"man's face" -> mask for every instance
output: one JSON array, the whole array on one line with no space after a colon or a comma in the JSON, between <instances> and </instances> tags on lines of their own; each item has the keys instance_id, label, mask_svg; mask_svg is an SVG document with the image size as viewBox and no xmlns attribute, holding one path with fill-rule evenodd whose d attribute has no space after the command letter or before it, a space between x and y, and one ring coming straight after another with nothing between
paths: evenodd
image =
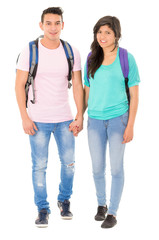
<instances>
[{"instance_id":1,"label":"man's face","mask_svg":"<svg viewBox=\"0 0 159 240\"><path fill-rule=\"evenodd\" d=\"M52 41L56 41L60 39L61 30L63 29L64 25L64 23L63 23L60 15L54 14L52 14L48 13L50 14L46 14L45 13L43 22L44 23L40 22L40 27L44 32L44 36L50 40Z\"/></svg>"}]
</instances>

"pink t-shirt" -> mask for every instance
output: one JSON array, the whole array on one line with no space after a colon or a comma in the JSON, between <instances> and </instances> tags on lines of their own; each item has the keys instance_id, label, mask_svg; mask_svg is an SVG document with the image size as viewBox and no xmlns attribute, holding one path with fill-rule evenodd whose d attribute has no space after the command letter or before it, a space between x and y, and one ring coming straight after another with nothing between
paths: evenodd
<instances>
[{"instance_id":1,"label":"pink t-shirt","mask_svg":"<svg viewBox=\"0 0 159 240\"><path fill-rule=\"evenodd\" d=\"M34 86L35 92L35 104L33 104L29 101L33 99L32 89L31 85L30 87L28 97L28 113L31 120L37 122L50 123L54 123L66 121L73 119L71 111L69 104L68 91L68 81L67 77L68 73L68 64L64 50L61 41L60 46L56 49L51 49L45 48L39 40L39 54L38 67L36 75L34 82L35 82ZM18 61L17 68L24 71L29 71L29 44L21 53ZM76 48L72 47L74 55L74 64L73 71L81 71L81 61L79 52Z\"/></svg>"}]
</instances>

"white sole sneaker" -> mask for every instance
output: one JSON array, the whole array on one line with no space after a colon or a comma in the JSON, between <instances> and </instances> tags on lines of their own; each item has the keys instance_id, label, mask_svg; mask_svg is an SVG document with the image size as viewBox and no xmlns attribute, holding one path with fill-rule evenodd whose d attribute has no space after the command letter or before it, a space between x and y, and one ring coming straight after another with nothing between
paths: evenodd
<instances>
[{"instance_id":1,"label":"white sole sneaker","mask_svg":"<svg viewBox=\"0 0 159 240\"><path fill-rule=\"evenodd\" d=\"M41 228L45 228L49 226L46 224L35 224L36 227Z\"/></svg>"},{"instance_id":2,"label":"white sole sneaker","mask_svg":"<svg viewBox=\"0 0 159 240\"><path fill-rule=\"evenodd\" d=\"M61 219L66 220L70 220L74 217L70 217L64 216L65 217L61 216Z\"/></svg>"}]
</instances>

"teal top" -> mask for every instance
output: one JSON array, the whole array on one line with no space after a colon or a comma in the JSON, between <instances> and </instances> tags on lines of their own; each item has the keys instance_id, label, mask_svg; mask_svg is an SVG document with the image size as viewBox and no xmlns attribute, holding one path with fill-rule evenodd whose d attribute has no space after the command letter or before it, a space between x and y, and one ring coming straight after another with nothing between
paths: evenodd
<instances>
[{"instance_id":1,"label":"teal top","mask_svg":"<svg viewBox=\"0 0 159 240\"><path fill-rule=\"evenodd\" d=\"M106 120L117 117L124 114L129 108L128 103L125 87L125 80L122 71L120 63L119 54L119 49L118 47L116 59L112 64L108 65L101 65L96 72L93 78L89 77L89 82L87 78L86 63L84 70L84 84L90 88L88 102L88 117L102 120ZM128 85L129 88L139 84L140 80L138 69L134 58L132 54L128 53L129 71L128 80L129 78Z\"/></svg>"}]
</instances>

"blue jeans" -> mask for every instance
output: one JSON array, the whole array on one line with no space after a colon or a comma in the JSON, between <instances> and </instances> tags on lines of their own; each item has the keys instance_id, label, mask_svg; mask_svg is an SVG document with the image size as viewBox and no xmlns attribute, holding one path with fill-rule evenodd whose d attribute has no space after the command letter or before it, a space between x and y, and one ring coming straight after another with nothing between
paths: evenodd
<instances>
[{"instance_id":1,"label":"blue jeans","mask_svg":"<svg viewBox=\"0 0 159 240\"><path fill-rule=\"evenodd\" d=\"M112 180L111 185L111 189L110 204L108 210L108 214L116 215L119 205L123 189L124 183L124 176L123 161L125 146L125 144L122 144L124 131L127 125L128 119L128 112L127 112L121 116L108 120L100 120L88 118L88 141L92 163L93 174L96 190L98 205L102 206L106 205L106 181L105 177L106 163L106 150L107 142L109 142L109 151L111 172Z\"/></svg>"},{"instance_id":2,"label":"blue jeans","mask_svg":"<svg viewBox=\"0 0 159 240\"><path fill-rule=\"evenodd\" d=\"M37 126L38 130L35 135L31 136L30 134L30 142L32 154L32 176L34 192L34 200L39 212L42 208L46 208L50 214L50 209L49 204L47 201L46 178L46 172L48 160L48 149L51 133L53 133L57 144L58 150L59 155L61 163L61 182L59 186L59 191L58 200L62 202L69 199L72 193L73 182L74 172L74 154L75 142L74 137L72 132L69 132L69 126L72 121L65 121L67 122L53 123L43 123L35 122L36 126Z\"/></svg>"}]
</instances>

